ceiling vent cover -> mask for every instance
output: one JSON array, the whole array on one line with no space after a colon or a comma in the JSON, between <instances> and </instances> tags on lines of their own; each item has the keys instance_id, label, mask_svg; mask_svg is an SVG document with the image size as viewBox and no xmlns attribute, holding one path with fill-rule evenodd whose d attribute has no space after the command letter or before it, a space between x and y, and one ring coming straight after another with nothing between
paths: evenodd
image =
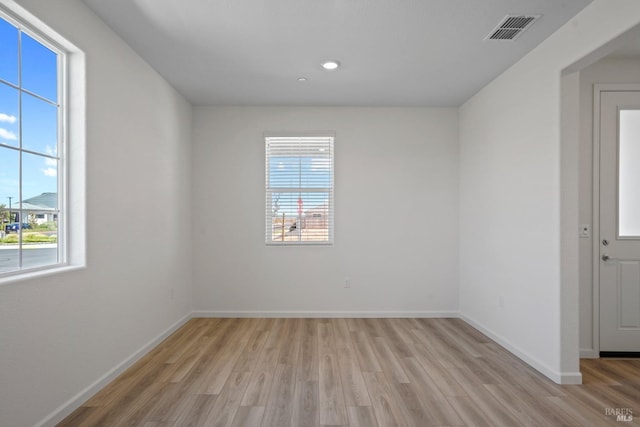
<instances>
[{"instance_id":1,"label":"ceiling vent cover","mask_svg":"<svg viewBox=\"0 0 640 427\"><path fill-rule=\"evenodd\" d=\"M542 15L507 15L501 22L486 38L486 40L514 40L537 19Z\"/></svg>"}]
</instances>

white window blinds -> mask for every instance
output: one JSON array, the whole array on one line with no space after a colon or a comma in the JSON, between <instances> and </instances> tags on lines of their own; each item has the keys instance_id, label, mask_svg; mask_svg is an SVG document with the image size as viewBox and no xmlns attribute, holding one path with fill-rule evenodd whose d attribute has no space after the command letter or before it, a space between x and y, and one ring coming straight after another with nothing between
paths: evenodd
<instances>
[{"instance_id":1,"label":"white window blinds","mask_svg":"<svg viewBox=\"0 0 640 427\"><path fill-rule=\"evenodd\" d=\"M333 202L334 180L333 176L334 162L333 154L334 136L267 136L265 138L266 152L266 244L331 244L333 240Z\"/></svg>"}]
</instances>

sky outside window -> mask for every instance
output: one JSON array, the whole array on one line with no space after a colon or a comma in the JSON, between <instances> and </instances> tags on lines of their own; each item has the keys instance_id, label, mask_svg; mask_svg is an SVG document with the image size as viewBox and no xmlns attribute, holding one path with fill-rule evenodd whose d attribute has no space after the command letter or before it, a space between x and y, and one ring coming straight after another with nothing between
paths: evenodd
<instances>
[{"instance_id":1,"label":"sky outside window","mask_svg":"<svg viewBox=\"0 0 640 427\"><path fill-rule=\"evenodd\" d=\"M19 142L19 91L17 89L5 84L0 84L0 143L13 146L18 146Z\"/></svg>"},{"instance_id":2,"label":"sky outside window","mask_svg":"<svg viewBox=\"0 0 640 427\"><path fill-rule=\"evenodd\" d=\"M2 199L0 199L0 204L3 204L9 207L9 201L8 197L12 197L12 204L14 208L17 207L19 201L18 197L19 191L19 172L18 168L19 162L19 152L4 147L0 147L0 192Z\"/></svg>"},{"instance_id":3,"label":"sky outside window","mask_svg":"<svg viewBox=\"0 0 640 427\"><path fill-rule=\"evenodd\" d=\"M49 49L38 42L28 35L22 33L21 41L22 57L22 84L23 88L38 95L54 102L57 102L57 55Z\"/></svg>"},{"instance_id":4,"label":"sky outside window","mask_svg":"<svg viewBox=\"0 0 640 427\"><path fill-rule=\"evenodd\" d=\"M0 18L0 79L4 80L15 85L18 85L18 50L19 42L18 29L4 20Z\"/></svg>"},{"instance_id":5,"label":"sky outside window","mask_svg":"<svg viewBox=\"0 0 640 427\"><path fill-rule=\"evenodd\" d=\"M311 189L327 189L331 187L331 160L328 155L324 156L319 152L314 155L307 157L278 156L269 158L270 178L269 186L277 198L273 203L278 203L279 212L297 216L300 203L303 211L312 208L318 207L328 202L329 192L313 192L303 191ZM290 191L293 189L300 189L300 191ZM279 193L278 189L284 190Z\"/></svg>"},{"instance_id":6,"label":"sky outside window","mask_svg":"<svg viewBox=\"0 0 640 427\"><path fill-rule=\"evenodd\" d=\"M57 106L41 99L28 94L22 94L22 148L27 150L34 151L45 154L51 154L52 149L56 147L57 143L57 118L58 110Z\"/></svg>"}]
</instances>

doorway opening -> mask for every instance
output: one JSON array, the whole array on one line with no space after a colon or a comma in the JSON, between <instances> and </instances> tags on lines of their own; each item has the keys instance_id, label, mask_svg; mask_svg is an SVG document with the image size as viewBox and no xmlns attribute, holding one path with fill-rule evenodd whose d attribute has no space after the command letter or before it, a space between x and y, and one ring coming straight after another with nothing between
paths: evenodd
<instances>
[{"instance_id":1,"label":"doorway opening","mask_svg":"<svg viewBox=\"0 0 640 427\"><path fill-rule=\"evenodd\" d=\"M637 280L633 277L630 257L612 251L620 241L625 244L632 239L618 233L619 141L619 112L625 110L623 103L614 107L615 124L611 130L614 141L608 152L609 157L608 202L612 212L609 216L614 219L615 232L613 237L603 234L611 234L611 230L603 230L601 223L601 191L600 105L602 100L599 94L605 89L640 90L640 24L563 70L562 85L562 97L563 153L567 150L577 151L577 156L567 172L563 162L563 180L572 173L577 177L577 199L572 202L578 206L572 208L578 219L577 230L566 230L567 235L578 236L578 241L579 327L580 358L596 358L602 356L614 355L616 348L601 339L601 322L603 313L613 324L618 323L615 329L630 330L636 322L640 328L640 318L634 319L632 300L637 300L638 312L640 317L640 295L636 298L632 292L640 292L640 262L636 263L638 267ZM601 290L601 271L607 271L616 282L613 288L608 286ZM633 351L621 349L620 355L633 356ZM611 307L603 307L601 299L602 295L610 299L603 304ZM616 311L612 315L611 306ZM620 285L623 278L626 284Z\"/></svg>"}]
</instances>

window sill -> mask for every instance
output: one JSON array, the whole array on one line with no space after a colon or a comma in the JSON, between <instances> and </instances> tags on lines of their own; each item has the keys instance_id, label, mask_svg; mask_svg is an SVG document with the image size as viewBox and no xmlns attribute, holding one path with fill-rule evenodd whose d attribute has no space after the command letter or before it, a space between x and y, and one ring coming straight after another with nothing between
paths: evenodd
<instances>
[{"instance_id":1,"label":"window sill","mask_svg":"<svg viewBox=\"0 0 640 427\"><path fill-rule=\"evenodd\" d=\"M332 246L335 244L332 242L265 242L266 246Z\"/></svg>"},{"instance_id":2,"label":"window sill","mask_svg":"<svg viewBox=\"0 0 640 427\"><path fill-rule=\"evenodd\" d=\"M58 265L60 266L46 267L18 272L0 278L0 286L6 285L27 280L37 279L48 276L80 270L87 267L84 265Z\"/></svg>"}]
</instances>

